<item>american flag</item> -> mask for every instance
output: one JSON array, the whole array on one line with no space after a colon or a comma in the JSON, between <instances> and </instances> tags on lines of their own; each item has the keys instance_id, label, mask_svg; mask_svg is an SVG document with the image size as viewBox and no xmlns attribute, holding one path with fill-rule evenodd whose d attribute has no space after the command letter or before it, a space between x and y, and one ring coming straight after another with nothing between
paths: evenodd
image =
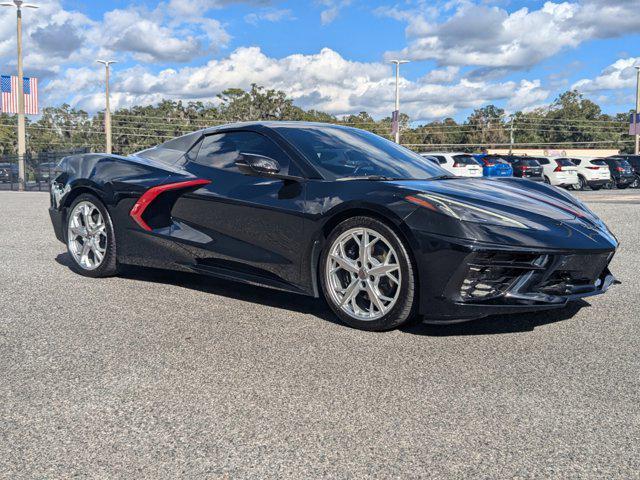
<instances>
[{"instance_id":1,"label":"american flag","mask_svg":"<svg viewBox=\"0 0 640 480\"><path fill-rule=\"evenodd\" d=\"M4 113L18 113L18 99L17 92L19 91L18 84L18 77L14 76L0 76L0 89L2 97L1 111ZM23 85L25 114L36 115L39 113L38 106L38 82L37 78L30 78L24 77Z\"/></svg>"},{"instance_id":2,"label":"american flag","mask_svg":"<svg viewBox=\"0 0 640 480\"><path fill-rule=\"evenodd\" d=\"M392 126L391 133L394 135L398 132L399 128L399 111L395 109L392 113Z\"/></svg>"},{"instance_id":3,"label":"american flag","mask_svg":"<svg viewBox=\"0 0 640 480\"><path fill-rule=\"evenodd\" d=\"M631 114L630 118L630 122L629 135L640 135L640 114L635 113L637 114Z\"/></svg>"}]
</instances>

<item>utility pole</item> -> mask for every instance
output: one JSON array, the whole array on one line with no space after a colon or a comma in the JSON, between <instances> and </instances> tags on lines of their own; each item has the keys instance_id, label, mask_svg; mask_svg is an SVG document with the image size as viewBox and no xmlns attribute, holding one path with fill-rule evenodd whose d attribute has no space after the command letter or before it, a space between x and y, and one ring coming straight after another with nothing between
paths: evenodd
<instances>
[{"instance_id":1,"label":"utility pole","mask_svg":"<svg viewBox=\"0 0 640 480\"><path fill-rule=\"evenodd\" d=\"M389 61L396 65L395 74L395 115L397 119L397 126L395 132L395 142L400 144L400 129L399 125L400 117L400 112L399 89L399 68L401 64L409 63L409 60L401 60L397 59Z\"/></svg>"},{"instance_id":2,"label":"utility pole","mask_svg":"<svg viewBox=\"0 0 640 480\"><path fill-rule=\"evenodd\" d=\"M105 123L106 149L107 154L112 154L112 139L111 124L110 101L110 65L117 63L116 61L98 60L97 59L97 63L101 63L105 66L106 76L106 91L105 89L106 96Z\"/></svg>"},{"instance_id":3,"label":"utility pole","mask_svg":"<svg viewBox=\"0 0 640 480\"><path fill-rule=\"evenodd\" d=\"M635 132L635 155L640 155L640 135L638 132L638 127L637 122L640 111L640 66L635 66L637 73L636 99L635 116L634 120Z\"/></svg>"},{"instance_id":4,"label":"utility pole","mask_svg":"<svg viewBox=\"0 0 640 480\"><path fill-rule=\"evenodd\" d=\"M26 149L25 107L24 94L24 81L22 47L22 8L30 8L34 9L39 8L34 5L25 3L21 0L13 0L13 3L0 3L0 6L11 7L15 7L17 11L17 64L18 90L17 94L18 100L18 190L21 191L25 190L26 184L26 167L25 163Z\"/></svg>"},{"instance_id":5,"label":"utility pole","mask_svg":"<svg viewBox=\"0 0 640 480\"><path fill-rule=\"evenodd\" d=\"M513 114L510 119L510 143L509 154L511 155L513 154L514 136L514 121Z\"/></svg>"}]
</instances>

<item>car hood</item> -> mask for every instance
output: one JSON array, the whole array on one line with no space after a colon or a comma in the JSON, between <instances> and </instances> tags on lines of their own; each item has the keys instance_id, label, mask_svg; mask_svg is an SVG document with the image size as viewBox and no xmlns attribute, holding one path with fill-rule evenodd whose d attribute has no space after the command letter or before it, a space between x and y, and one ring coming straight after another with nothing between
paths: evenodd
<instances>
[{"instance_id":1,"label":"car hood","mask_svg":"<svg viewBox=\"0 0 640 480\"><path fill-rule=\"evenodd\" d=\"M445 179L421 181L401 181L395 182L403 191L403 195L429 194L448 198L507 215L528 226L532 231L541 232L568 228L591 237L595 234L607 244L614 246L618 243L604 223L588 208L570 194L552 186L515 178L493 180L488 178L480 179L449 178Z\"/></svg>"}]
</instances>

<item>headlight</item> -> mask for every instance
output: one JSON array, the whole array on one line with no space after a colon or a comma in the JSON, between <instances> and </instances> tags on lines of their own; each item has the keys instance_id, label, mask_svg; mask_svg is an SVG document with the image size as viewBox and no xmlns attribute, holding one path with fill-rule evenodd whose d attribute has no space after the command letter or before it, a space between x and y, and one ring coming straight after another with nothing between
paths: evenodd
<instances>
[{"instance_id":1,"label":"headlight","mask_svg":"<svg viewBox=\"0 0 640 480\"><path fill-rule=\"evenodd\" d=\"M412 203L449 216L462 221L492 225L529 229L528 226L506 215L487 209L475 206L470 204L431 194L421 194L405 197L406 200Z\"/></svg>"}]
</instances>

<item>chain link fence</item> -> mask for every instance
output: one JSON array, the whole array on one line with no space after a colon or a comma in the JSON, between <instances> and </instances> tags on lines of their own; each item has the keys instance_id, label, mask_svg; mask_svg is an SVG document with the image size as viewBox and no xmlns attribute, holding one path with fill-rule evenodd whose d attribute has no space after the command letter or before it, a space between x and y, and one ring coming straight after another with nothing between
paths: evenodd
<instances>
[{"instance_id":1,"label":"chain link fence","mask_svg":"<svg viewBox=\"0 0 640 480\"><path fill-rule=\"evenodd\" d=\"M90 152L90 148L78 148L70 150L54 151L41 152L37 154L29 154L25 155L25 190L32 191L45 191L49 189L49 183L52 177L56 165L63 158L70 155ZM16 153L12 155L0 155L0 190L19 190L19 157Z\"/></svg>"}]
</instances>

